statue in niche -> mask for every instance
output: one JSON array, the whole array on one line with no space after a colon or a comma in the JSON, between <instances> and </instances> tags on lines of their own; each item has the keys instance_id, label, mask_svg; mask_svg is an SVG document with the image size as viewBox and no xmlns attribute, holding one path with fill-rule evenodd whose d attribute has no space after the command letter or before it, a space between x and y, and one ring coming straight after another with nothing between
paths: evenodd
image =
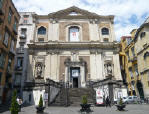
<instances>
[{"instance_id":1,"label":"statue in niche","mask_svg":"<svg viewBox=\"0 0 149 114\"><path fill-rule=\"evenodd\" d=\"M106 64L104 65L105 73L106 76L110 74L112 74L112 68L111 64L107 63L109 64Z\"/></svg>"},{"instance_id":2,"label":"statue in niche","mask_svg":"<svg viewBox=\"0 0 149 114\"><path fill-rule=\"evenodd\" d=\"M107 72L108 74L112 74L112 68L111 64L107 64Z\"/></svg>"},{"instance_id":3,"label":"statue in niche","mask_svg":"<svg viewBox=\"0 0 149 114\"><path fill-rule=\"evenodd\" d=\"M105 75L107 75L107 65L106 64L104 65Z\"/></svg>"},{"instance_id":4,"label":"statue in niche","mask_svg":"<svg viewBox=\"0 0 149 114\"><path fill-rule=\"evenodd\" d=\"M42 77L42 64L40 63L39 62L36 66L36 76L38 77Z\"/></svg>"}]
</instances>

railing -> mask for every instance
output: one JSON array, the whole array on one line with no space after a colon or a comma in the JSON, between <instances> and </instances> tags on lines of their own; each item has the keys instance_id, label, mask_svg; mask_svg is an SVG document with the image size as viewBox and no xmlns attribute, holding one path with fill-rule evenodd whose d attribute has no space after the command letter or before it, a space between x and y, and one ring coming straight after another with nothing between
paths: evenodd
<instances>
[{"instance_id":1,"label":"railing","mask_svg":"<svg viewBox=\"0 0 149 114\"><path fill-rule=\"evenodd\" d=\"M23 48L19 48L15 51L18 53L24 53L24 49Z\"/></svg>"},{"instance_id":2,"label":"railing","mask_svg":"<svg viewBox=\"0 0 149 114\"><path fill-rule=\"evenodd\" d=\"M26 38L26 34L22 34L21 33L20 38L25 39Z\"/></svg>"}]
</instances>

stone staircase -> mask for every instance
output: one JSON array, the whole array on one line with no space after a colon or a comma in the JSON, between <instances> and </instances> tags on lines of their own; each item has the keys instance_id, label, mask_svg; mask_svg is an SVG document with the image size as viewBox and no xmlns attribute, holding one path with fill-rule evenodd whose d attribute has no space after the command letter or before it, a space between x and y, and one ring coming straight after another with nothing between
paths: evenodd
<instances>
[{"instance_id":1,"label":"stone staircase","mask_svg":"<svg viewBox=\"0 0 149 114\"><path fill-rule=\"evenodd\" d=\"M94 102L95 100L95 93L93 89L89 88L70 88L69 91L69 101L71 106L80 106L82 100L82 96L86 95L88 100L88 103L92 104L96 103Z\"/></svg>"},{"instance_id":2,"label":"stone staircase","mask_svg":"<svg viewBox=\"0 0 149 114\"><path fill-rule=\"evenodd\" d=\"M95 103L95 91L91 88L73 88L65 89L67 88L62 88L58 95L56 96L55 100L52 104L52 105L63 106L69 106L67 105L76 106L80 106L82 100L82 96L86 95L88 100L88 103L93 104ZM68 99L67 97L68 94Z\"/></svg>"}]
</instances>

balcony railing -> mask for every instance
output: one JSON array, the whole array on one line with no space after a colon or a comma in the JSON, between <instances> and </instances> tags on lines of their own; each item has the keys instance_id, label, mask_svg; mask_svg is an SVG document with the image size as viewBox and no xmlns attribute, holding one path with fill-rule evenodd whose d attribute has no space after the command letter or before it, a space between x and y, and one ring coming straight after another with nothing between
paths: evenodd
<instances>
[{"instance_id":1,"label":"balcony railing","mask_svg":"<svg viewBox=\"0 0 149 114\"><path fill-rule=\"evenodd\" d=\"M26 39L26 34L22 34L21 33L20 38L25 39Z\"/></svg>"},{"instance_id":2,"label":"balcony railing","mask_svg":"<svg viewBox=\"0 0 149 114\"><path fill-rule=\"evenodd\" d=\"M22 71L23 69L23 67L21 66L15 66L15 70L18 71Z\"/></svg>"},{"instance_id":3,"label":"balcony railing","mask_svg":"<svg viewBox=\"0 0 149 114\"><path fill-rule=\"evenodd\" d=\"M21 54L25 53L24 52L24 49L22 48L20 48L16 50L16 53Z\"/></svg>"},{"instance_id":4,"label":"balcony railing","mask_svg":"<svg viewBox=\"0 0 149 114\"><path fill-rule=\"evenodd\" d=\"M137 57L135 56L133 56L130 61L133 62L137 61Z\"/></svg>"}]
</instances>

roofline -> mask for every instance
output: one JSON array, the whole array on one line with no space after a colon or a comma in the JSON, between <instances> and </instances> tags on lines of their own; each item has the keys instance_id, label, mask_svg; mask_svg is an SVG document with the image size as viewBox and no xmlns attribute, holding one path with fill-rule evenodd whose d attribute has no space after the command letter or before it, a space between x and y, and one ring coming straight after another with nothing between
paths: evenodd
<instances>
[{"instance_id":1,"label":"roofline","mask_svg":"<svg viewBox=\"0 0 149 114\"><path fill-rule=\"evenodd\" d=\"M106 15L108 16L104 15L99 15L93 12L90 12L87 10L82 9L75 6L74 6L64 9L54 12L50 13L47 15L40 15L36 14L34 15L35 17L44 19L45 18L57 18L53 15L56 13L59 13L64 11L67 10L72 9L70 8L75 8L79 10L81 10L85 12L93 14L93 17L91 18L109 18L114 19L114 15Z\"/></svg>"},{"instance_id":2,"label":"roofline","mask_svg":"<svg viewBox=\"0 0 149 114\"><path fill-rule=\"evenodd\" d=\"M135 36L134 41L136 41L139 33L144 27L144 26L148 25L146 26L149 26L149 23L143 23L137 30Z\"/></svg>"},{"instance_id":3,"label":"roofline","mask_svg":"<svg viewBox=\"0 0 149 114\"><path fill-rule=\"evenodd\" d=\"M14 4L12 0L9 1L12 3L12 4L15 10L19 17L20 18L22 17L20 15Z\"/></svg>"}]
</instances>

